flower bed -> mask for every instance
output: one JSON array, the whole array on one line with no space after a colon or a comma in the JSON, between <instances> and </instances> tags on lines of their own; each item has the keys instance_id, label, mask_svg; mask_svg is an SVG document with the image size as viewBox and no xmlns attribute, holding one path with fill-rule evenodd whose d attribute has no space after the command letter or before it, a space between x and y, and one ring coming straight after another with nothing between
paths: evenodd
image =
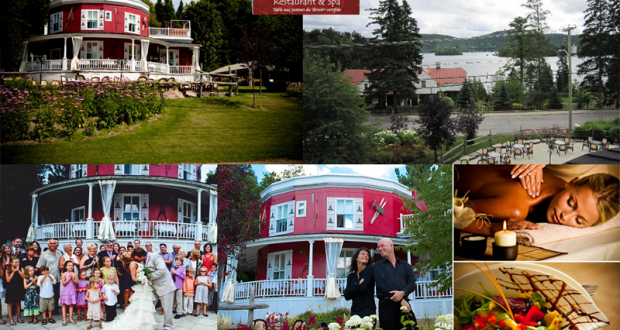
<instances>
[{"instance_id":1,"label":"flower bed","mask_svg":"<svg viewBox=\"0 0 620 330\"><path fill-rule=\"evenodd\" d=\"M77 81L67 82L59 86L33 86L31 82L25 81L7 81L6 86L0 87L0 120L1 142L25 140L40 140L53 137L72 137L78 129L85 127L89 133L94 132L94 128L100 129L111 128L124 123L131 124L161 113L163 106L162 91L158 85L151 86L145 83L134 83L127 81L112 81L93 84L87 81Z\"/></svg>"}]
</instances>

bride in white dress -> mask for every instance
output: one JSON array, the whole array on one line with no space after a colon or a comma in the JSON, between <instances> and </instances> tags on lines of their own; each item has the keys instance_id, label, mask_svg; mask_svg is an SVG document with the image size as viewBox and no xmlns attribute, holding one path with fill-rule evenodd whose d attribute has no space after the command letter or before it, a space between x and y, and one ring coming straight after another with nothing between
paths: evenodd
<instances>
[{"instance_id":1,"label":"bride in white dress","mask_svg":"<svg viewBox=\"0 0 620 330\"><path fill-rule=\"evenodd\" d=\"M154 296L152 288L146 284L138 283L131 288L135 291L129 300L130 303L123 313L117 317L114 321L103 324L103 329L108 330L153 330L156 324L155 317ZM132 261L129 266L131 274L133 280L137 282L137 275L143 271L144 265L138 262Z\"/></svg>"}]
</instances>

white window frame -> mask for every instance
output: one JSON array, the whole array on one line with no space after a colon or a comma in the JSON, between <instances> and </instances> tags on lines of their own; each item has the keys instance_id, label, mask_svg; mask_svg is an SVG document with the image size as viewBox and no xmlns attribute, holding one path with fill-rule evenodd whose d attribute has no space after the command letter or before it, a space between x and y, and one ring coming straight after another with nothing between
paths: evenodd
<instances>
[{"instance_id":1,"label":"white window frame","mask_svg":"<svg viewBox=\"0 0 620 330\"><path fill-rule=\"evenodd\" d=\"M104 16L106 22L111 22L112 20L111 11L105 11Z\"/></svg>"},{"instance_id":2,"label":"white window frame","mask_svg":"<svg viewBox=\"0 0 620 330\"><path fill-rule=\"evenodd\" d=\"M134 53L134 58L136 61L140 61L141 59L141 55L140 44L135 44L134 42L134 47L133 47L135 54ZM131 54L132 44L130 43L125 43L125 48L127 51L125 54L125 60L131 60Z\"/></svg>"},{"instance_id":3,"label":"white window frame","mask_svg":"<svg viewBox=\"0 0 620 330\"><path fill-rule=\"evenodd\" d=\"M140 221L141 210L142 202L141 194L121 194L121 216L118 221ZM125 210L126 206L125 201L125 197L129 197L131 198L136 197L138 198L138 202L137 207L138 207L137 214L137 219L125 219ZM128 213L132 214L135 212L130 212Z\"/></svg>"},{"instance_id":4,"label":"white window frame","mask_svg":"<svg viewBox=\"0 0 620 330\"><path fill-rule=\"evenodd\" d=\"M123 164L123 175L142 175L142 165L140 164ZM125 171L129 168L131 171L131 173L127 173L127 171ZM135 171L136 173L133 172Z\"/></svg>"},{"instance_id":5,"label":"white window frame","mask_svg":"<svg viewBox=\"0 0 620 330\"><path fill-rule=\"evenodd\" d=\"M297 201L296 204L296 210L295 217L306 217L307 201L303 200L305 201Z\"/></svg>"},{"instance_id":6,"label":"white window frame","mask_svg":"<svg viewBox=\"0 0 620 330\"><path fill-rule=\"evenodd\" d=\"M63 13L62 11L50 15L50 34L62 32L62 19ZM54 30L54 24L58 24L58 28Z\"/></svg>"},{"instance_id":7,"label":"white window frame","mask_svg":"<svg viewBox=\"0 0 620 330\"><path fill-rule=\"evenodd\" d=\"M139 15L134 14L130 13L127 13L128 17L128 32L130 33L139 34L139 31L135 31L138 30L135 28L139 27L140 22L139 21ZM132 27L133 25L133 29L132 31Z\"/></svg>"},{"instance_id":8,"label":"white window frame","mask_svg":"<svg viewBox=\"0 0 620 330\"><path fill-rule=\"evenodd\" d=\"M100 11L101 10L98 9L94 10L84 10L86 15L86 24L83 30L99 30L99 15ZM89 28L89 22L93 22L93 19L90 17L91 13L95 13L94 16L94 27Z\"/></svg>"},{"instance_id":9,"label":"white window frame","mask_svg":"<svg viewBox=\"0 0 620 330\"><path fill-rule=\"evenodd\" d=\"M336 278L347 278L348 273L348 269L353 255L356 250L355 248L342 248L339 256L338 259L336 271ZM342 276L338 276L339 270L345 270L342 272ZM339 267L341 266L340 262L343 261L344 263L344 267ZM350 252L350 256L347 261L347 253Z\"/></svg>"},{"instance_id":10,"label":"white window frame","mask_svg":"<svg viewBox=\"0 0 620 330\"><path fill-rule=\"evenodd\" d=\"M276 215L274 220L275 228L276 235L279 234L287 233L288 229L288 212L290 211L288 208L289 204L287 203L283 203L276 206ZM279 221L281 224L281 221L284 221L284 230L278 230L279 228ZM285 209L286 207L286 211L282 211Z\"/></svg>"},{"instance_id":11,"label":"white window frame","mask_svg":"<svg viewBox=\"0 0 620 330\"><path fill-rule=\"evenodd\" d=\"M195 203L179 198L179 202L180 201L182 205L180 205L182 212L182 218L176 220L180 223L188 223L192 224L195 223L196 219L192 213L193 212L191 211L196 209L196 203ZM188 211L189 215L185 215L186 211ZM186 218L189 218L189 221L186 222Z\"/></svg>"},{"instance_id":12,"label":"white window frame","mask_svg":"<svg viewBox=\"0 0 620 330\"><path fill-rule=\"evenodd\" d=\"M99 59L99 47L103 47L103 44L99 45L101 41L85 41L84 56L85 59ZM89 55L88 48L90 43L91 51L90 55L91 54L92 54L96 57L92 58L88 58L88 53ZM94 54L93 51L93 47L94 49Z\"/></svg>"},{"instance_id":13,"label":"white window frame","mask_svg":"<svg viewBox=\"0 0 620 330\"><path fill-rule=\"evenodd\" d=\"M286 251L283 251L279 252L274 252L273 257L273 262L272 268L273 266L272 279L276 281L276 274L276 273L280 274L281 272L282 277L277 278L278 279L286 279ZM276 260L281 261L282 267L281 269L276 272Z\"/></svg>"},{"instance_id":14,"label":"white window frame","mask_svg":"<svg viewBox=\"0 0 620 330\"><path fill-rule=\"evenodd\" d=\"M334 225L335 230L356 230L355 225L355 199L353 198L335 198L334 203L335 224ZM339 201L341 200L345 201L345 210L346 208L346 201L351 201L353 204L353 212L351 213L352 217L351 221L352 227L350 228L342 227L338 227L338 201ZM346 224L346 220L344 220L343 224Z\"/></svg>"},{"instance_id":15,"label":"white window frame","mask_svg":"<svg viewBox=\"0 0 620 330\"><path fill-rule=\"evenodd\" d=\"M70 178L73 179L82 178L82 171L84 167L88 167L87 166L86 164L72 164L70 167ZM75 174L79 173L79 177Z\"/></svg>"},{"instance_id":16,"label":"white window frame","mask_svg":"<svg viewBox=\"0 0 620 330\"><path fill-rule=\"evenodd\" d=\"M85 210L85 206L80 206L82 207L73 208L71 211L71 221L74 222L80 222L85 220L83 219L75 219L74 217L74 213L76 210L80 210L83 212L81 212L84 218L86 215Z\"/></svg>"},{"instance_id":17,"label":"white window frame","mask_svg":"<svg viewBox=\"0 0 620 330\"><path fill-rule=\"evenodd\" d=\"M195 164L182 164L180 168L181 168L182 172L181 174L181 178L185 180L189 180L194 181L196 178L194 172L193 174L193 169L196 168L197 173L197 169Z\"/></svg>"}]
</instances>

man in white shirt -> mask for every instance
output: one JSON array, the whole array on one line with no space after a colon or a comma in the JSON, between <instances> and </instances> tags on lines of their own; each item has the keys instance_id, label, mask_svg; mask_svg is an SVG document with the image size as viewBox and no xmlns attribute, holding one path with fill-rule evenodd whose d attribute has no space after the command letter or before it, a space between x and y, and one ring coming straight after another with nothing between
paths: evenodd
<instances>
[{"instance_id":1,"label":"man in white shirt","mask_svg":"<svg viewBox=\"0 0 620 330\"><path fill-rule=\"evenodd\" d=\"M42 265L39 269L41 273L37 280L37 284L40 288L40 297L39 308L42 315L42 325L46 325L48 322L52 323L56 323L52 317L52 312L55 308L54 285L56 284L56 280L53 275L50 274L48 267Z\"/></svg>"}]
</instances>

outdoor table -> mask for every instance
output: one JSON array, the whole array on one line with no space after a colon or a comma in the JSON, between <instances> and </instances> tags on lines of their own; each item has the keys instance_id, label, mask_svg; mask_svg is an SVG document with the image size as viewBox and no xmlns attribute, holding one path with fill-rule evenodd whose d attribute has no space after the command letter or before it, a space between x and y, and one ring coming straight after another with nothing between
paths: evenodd
<instances>
[{"instance_id":1,"label":"outdoor table","mask_svg":"<svg viewBox=\"0 0 620 330\"><path fill-rule=\"evenodd\" d=\"M495 144L491 146L494 148L502 148L505 146L502 144Z\"/></svg>"},{"instance_id":2,"label":"outdoor table","mask_svg":"<svg viewBox=\"0 0 620 330\"><path fill-rule=\"evenodd\" d=\"M500 153L494 152L490 152L489 151L488 156L493 158L496 159L500 157L501 155Z\"/></svg>"},{"instance_id":3,"label":"outdoor table","mask_svg":"<svg viewBox=\"0 0 620 330\"><path fill-rule=\"evenodd\" d=\"M567 143L564 141L560 140L556 140L555 143L557 145L564 145Z\"/></svg>"},{"instance_id":4,"label":"outdoor table","mask_svg":"<svg viewBox=\"0 0 620 330\"><path fill-rule=\"evenodd\" d=\"M522 144L514 144L513 147L519 149L523 149L525 146Z\"/></svg>"},{"instance_id":5,"label":"outdoor table","mask_svg":"<svg viewBox=\"0 0 620 330\"><path fill-rule=\"evenodd\" d=\"M592 143L597 145L601 145L602 143L603 142L596 140L594 140L589 143Z\"/></svg>"}]
</instances>

